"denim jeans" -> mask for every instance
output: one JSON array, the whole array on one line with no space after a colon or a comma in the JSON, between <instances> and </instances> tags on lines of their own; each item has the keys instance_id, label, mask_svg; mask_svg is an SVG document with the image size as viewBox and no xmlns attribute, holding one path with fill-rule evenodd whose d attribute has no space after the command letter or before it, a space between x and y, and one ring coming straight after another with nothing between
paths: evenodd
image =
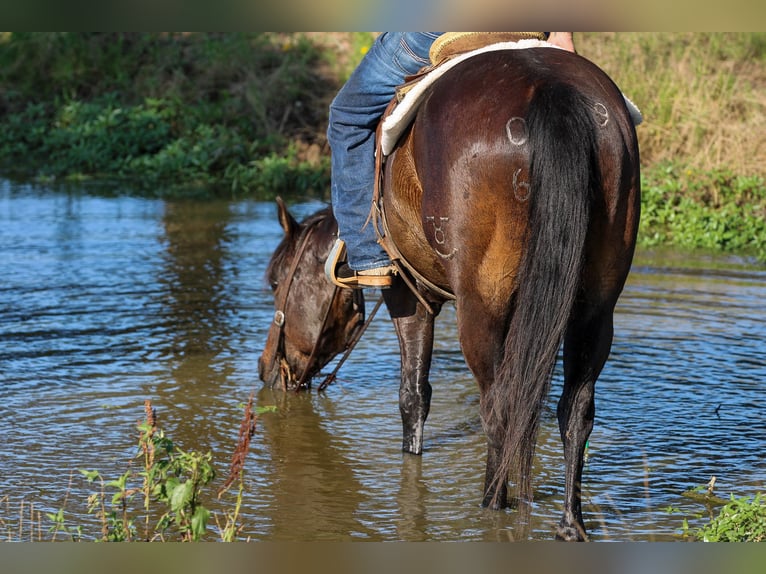
<instances>
[{"instance_id":1,"label":"denim jeans","mask_svg":"<svg viewBox=\"0 0 766 574\"><path fill-rule=\"evenodd\" d=\"M415 73L429 62L429 48L439 33L397 32L385 32L379 36L346 83L339 91L330 106L328 138L331 149L331 185L332 207L339 226L339 237L345 241L349 265L352 269L360 271L388 264L389 258L378 242L372 222L365 226L371 207L375 173L374 169L375 131L385 109L395 94L395 88L403 83L405 76Z\"/></svg>"}]
</instances>

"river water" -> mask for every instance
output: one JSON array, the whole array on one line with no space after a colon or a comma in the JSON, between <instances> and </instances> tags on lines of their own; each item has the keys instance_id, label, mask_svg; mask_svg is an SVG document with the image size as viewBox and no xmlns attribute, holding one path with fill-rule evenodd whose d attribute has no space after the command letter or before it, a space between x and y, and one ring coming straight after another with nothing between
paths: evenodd
<instances>
[{"instance_id":1,"label":"river water","mask_svg":"<svg viewBox=\"0 0 766 574\"><path fill-rule=\"evenodd\" d=\"M452 306L446 305L438 320L432 379L434 394L423 457L402 455L397 397L399 360L396 337L383 309L326 393L285 394L261 387L256 364L274 309L262 273L281 236L274 203L250 201L167 201L93 192L82 188L54 189L0 180L0 509L1 536L51 539L45 514L63 508L69 527L82 526L86 540L100 537L99 523L87 508L87 496L99 489L82 478L78 469L96 469L109 481L127 470L137 448L136 423L144 417L144 400L151 400L165 434L184 450L212 451L218 477L202 501L222 523L233 496L214 496L227 474L246 400L254 391L257 405L278 408L260 417L245 468L240 539L333 541L516 540L524 537L512 511L494 512L479 507L486 447L478 416L478 394L459 350ZM685 517L692 527L704 524L715 509L682 494L715 478L718 496L750 496L766 488L766 268L741 259L640 252L616 313L613 353L597 385L597 415L584 478L584 509L591 538L598 541L676 541ZM561 384L559 366L539 439L530 538L549 540L560 515L563 495L563 464L554 411ZM294 203L292 211L299 219L322 206L319 201ZM208 539L218 539L216 523L211 519Z\"/></svg>"}]
</instances>

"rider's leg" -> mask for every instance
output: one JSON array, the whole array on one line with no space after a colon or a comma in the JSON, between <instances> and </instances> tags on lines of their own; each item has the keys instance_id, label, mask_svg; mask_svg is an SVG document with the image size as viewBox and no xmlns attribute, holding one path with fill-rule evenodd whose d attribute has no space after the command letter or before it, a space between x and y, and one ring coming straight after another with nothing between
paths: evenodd
<instances>
[{"instance_id":1,"label":"rider's leg","mask_svg":"<svg viewBox=\"0 0 766 574\"><path fill-rule=\"evenodd\" d=\"M403 83L405 77L416 72L428 63L428 50L439 33L385 32L379 36L346 83L337 94L330 107L328 138L332 152L332 206L339 228L339 238L345 242L348 255L348 268L339 270L337 278L350 287L385 286L390 283L390 279L379 279L391 275L392 268L387 254L377 242L374 226L366 223L370 212L375 172L374 163L375 130L385 109L393 97L397 86ZM366 276L378 277L373 280L365 280Z\"/></svg>"}]
</instances>

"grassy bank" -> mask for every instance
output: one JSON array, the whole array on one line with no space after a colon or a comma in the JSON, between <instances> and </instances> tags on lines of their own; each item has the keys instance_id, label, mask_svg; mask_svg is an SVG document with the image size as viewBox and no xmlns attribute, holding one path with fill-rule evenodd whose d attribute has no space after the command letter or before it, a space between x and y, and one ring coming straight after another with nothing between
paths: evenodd
<instances>
[{"instance_id":1,"label":"grassy bank","mask_svg":"<svg viewBox=\"0 0 766 574\"><path fill-rule=\"evenodd\" d=\"M138 34L31 33L4 35L0 45L0 168L40 179L126 179L147 194L236 193L265 196L297 190L306 193L321 193L327 186L329 171L323 131L329 100L338 87L339 61L334 54L302 35L246 34Z\"/></svg>"},{"instance_id":2,"label":"grassy bank","mask_svg":"<svg viewBox=\"0 0 766 574\"><path fill-rule=\"evenodd\" d=\"M269 198L278 194L327 197L329 180L329 151L325 136L328 103L374 37L372 33L251 33L199 34L3 33L0 37L0 169L6 173L46 180L118 179L130 182L131 187L149 195L227 195ZM604 68L644 113L645 121L638 129L644 178L644 213L640 240L646 244L665 244L740 252L766 260L766 182L766 33L582 33L577 38L578 51Z\"/></svg>"}]
</instances>

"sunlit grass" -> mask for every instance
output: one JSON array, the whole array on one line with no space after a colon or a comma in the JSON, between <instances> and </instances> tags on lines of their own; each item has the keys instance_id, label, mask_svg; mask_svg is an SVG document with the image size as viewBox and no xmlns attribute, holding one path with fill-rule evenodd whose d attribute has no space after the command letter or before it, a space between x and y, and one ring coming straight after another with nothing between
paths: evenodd
<instances>
[{"instance_id":1,"label":"sunlit grass","mask_svg":"<svg viewBox=\"0 0 766 574\"><path fill-rule=\"evenodd\" d=\"M703 170L728 169L741 175L766 174L766 68L766 33L644 33L583 33L577 46L580 53L602 67L643 112L646 121L637 129L643 166L670 161Z\"/></svg>"}]
</instances>

